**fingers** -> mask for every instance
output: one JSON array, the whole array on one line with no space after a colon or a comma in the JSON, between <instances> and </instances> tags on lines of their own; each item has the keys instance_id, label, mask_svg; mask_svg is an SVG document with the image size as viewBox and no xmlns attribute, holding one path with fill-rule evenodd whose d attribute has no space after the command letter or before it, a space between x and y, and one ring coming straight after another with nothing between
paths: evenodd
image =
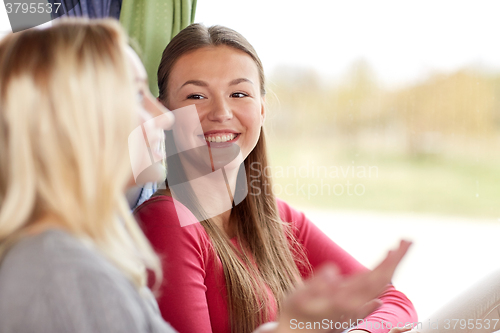
<instances>
[{"instance_id":1,"label":"fingers","mask_svg":"<svg viewBox=\"0 0 500 333\"><path fill-rule=\"evenodd\" d=\"M402 240L399 245L398 249L390 251L389 252L386 257L373 271L379 274L383 275L387 277L390 276L391 278L394 273L397 266L400 262L408 250L412 243L406 240Z\"/></svg>"},{"instance_id":2,"label":"fingers","mask_svg":"<svg viewBox=\"0 0 500 333\"><path fill-rule=\"evenodd\" d=\"M335 322L354 320L364 318L381 306L382 302L377 298L390 282L396 268L406 253L412 242L402 241L397 249L389 252L384 260L373 270L345 277L341 276L338 269L329 263L325 265L317 271L314 277L306 281L304 285L298 287L294 293L288 297L284 304L280 318L280 322L286 323L291 318L306 322L326 318ZM405 328L398 328L389 333L402 333L410 330Z\"/></svg>"},{"instance_id":3,"label":"fingers","mask_svg":"<svg viewBox=\"0 0 500 333\"><path fill-rule=\"evenodd\" d=\"M309 279L307 284L309 291L314 293L320 295L324 294L326 290L336 289L337 283L340 278L340 271L334 264L328 263L319 268L313 278Z\"/></svg>"},{"instance_id":4,"label":"fingers","mask_svg":"<svg viewBox=\"0 0 500 333\"><path fill-rule=\"evenodd\" d=\"M338 297L346 299L346 303L343 304L347 307L346 308L354 310L359 309L368 302L378 297L391 281L394 271L407 251L411 243L407 241L402 241L397 249L388 253L386 257L374 270L348 277L342 280L342 284L338 289Z\"/></svg>"},{"instance_id":5,"label":"fingers","mask_svg":"<svg viewBox=\"0 0 500 333\"><path fill-rule=\"evenodd\" d=\"M369 285L374 289L386 288L384 287L391 282L392 278L397 267L408 250L411 245L411 242L402 240L399 246L396 250L390 250L385 259L374 269L369 274Z\"/></svg>"},{"instance_id":6,"label":"fingers","mask_svg":"<svg viewBox=\"0 0 500 333\"><path fill-rule=\"evenodd\" d=\"M290 297L290 301L294 303L294 307L300 305L301 310L303 313L316 314L324 313L329 307L334 295L338 288L340 277L338 268L331 264L326 264L319 269L313 278L309 279L304 285L297 289L295 293Z\"/></svg>"},{"instance_id":7,"label":"fingers","mask_svg":"<svg viewBox=\"0 0 500 333\"><path fill-rule=\"evenodd\" d=\"M339 269L334 265L329 263L326 264L319 268L315 276L312 280L317 280L323 284L325 284L329 285L333 282L339 279L340 273Z\"/></svg>"}]
</instances>

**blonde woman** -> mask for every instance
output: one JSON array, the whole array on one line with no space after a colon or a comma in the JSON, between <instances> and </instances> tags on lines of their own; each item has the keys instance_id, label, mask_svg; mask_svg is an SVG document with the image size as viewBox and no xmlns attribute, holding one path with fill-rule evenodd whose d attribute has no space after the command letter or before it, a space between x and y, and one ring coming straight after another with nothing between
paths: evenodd
<instances>
[{"instance_id":1,"label":"blonde woman","mask_svg":"<svg viewBox=\"0 0 500 333\"><path fill-rule=\"evenodd\" d=\"M0 310L0 329L1 333L20 332L175 332L158 314L156 301L145 284L147 269L158 272L160 267L157 257L130 214L123 190L131 183L131 169L128 153L128 136L141 122L161 114L164 109L148 94L145 77L141 77L141 64L132 66L133 56L117 23L106 21L95 23L72 21L58 24L46 30L31 30L10 35L0 42Z\"/></svg>"},{"instance_id":2,"label":"blonde woman","mask_svg":"<svg viewBox=\"0 0 500 333\"><path fill-rule=\"evenodd\" d=\"M68 21L44 30L31 30L7 36L0 44L0 333L23 332L70 333L175 332L162 318L150 290L145 286L147 268L155 273L156 278L161 281L159 260L130 214L124 194L126 188L135 184L128 153L129 134L140 125L153 119L153 132L172 126L173 118L151 95L148 89L146 73L137 56L126 46L124 37L117 23L110 21ZM290 318L306 321L327 316L337 321L349 314L369 311L379 304L373 302L361 307L379 293L389 281L409 244L404 243L374 271L351 279L341 278L332 267L325 267L314 279L287 298L279 326L264 330L278 333L295 332L287 324ZM143 182L156 180L159 175L154 170L139 175ZM146 156L159 153L154 149L162 138L154 135Z\"/></svg>"}]
</instances>

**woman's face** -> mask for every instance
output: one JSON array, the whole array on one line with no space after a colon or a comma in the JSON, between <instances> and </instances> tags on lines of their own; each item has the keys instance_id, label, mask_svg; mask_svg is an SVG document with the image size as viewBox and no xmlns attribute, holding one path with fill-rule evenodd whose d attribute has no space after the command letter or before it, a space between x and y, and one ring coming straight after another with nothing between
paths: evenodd
<instances>
[{"instance_id":1,"label":"woman's face","mask_svg":"<svg viewBox=\"0 0 500 333\"><path fill-rule=\"evenodd\" d=\"M218 46L216 47L205 47L184 55L178 59L172 69L168 82L167 101L166 106L171 110L194 104L197 110L203 133L204 139L200 134L198 140L205 140L208 145L216 146L218 142L231 142L238 145L244 159L254 148L258 140L265 116L264 100L260 93L259 73L256 64L249 55L242 51L226 46Z\"/></svg>"},{"instance_id":2,"label":"woman's face","mask_svg":"<svg viewBox=\"0 0 500 333\"><path fill-rule=\"evenodd\" d=\"M163 130L172 128L174 120L173 115L160 103L153 97L149 89L147 75L146 71L139 58L133 50L129 48L127 53L132 70L135 90L137 95L138 128L132 132L129 138L129 151L130 149L132 167L134 172L134 177L132 184L141 185L150 182L161 181L165 179L165 171L161 162L164 158L160 143L163 139Z\"/></svg>"}]
</instances>

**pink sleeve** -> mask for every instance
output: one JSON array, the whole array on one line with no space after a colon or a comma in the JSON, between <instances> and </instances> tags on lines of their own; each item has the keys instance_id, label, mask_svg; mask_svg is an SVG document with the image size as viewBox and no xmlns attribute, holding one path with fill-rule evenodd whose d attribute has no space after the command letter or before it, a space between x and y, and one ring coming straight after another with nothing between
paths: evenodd
<instances>
[{"instance_id":1,"label":"pink sleeve","mask_svg":"<svg viewBox=\"0 0 500 333\"><path fill-rule=\"evenodd\" d=\"M301 212L295 210L283 201L278 200L278 205L282 221L294 223L296 240L303 246L310 264L314 270L326 262L333 262L340 270L342 275L348 275L365 270L367 269L344 250L335 243L317 227ZM375 333L385 333L389 331L391 327L402 326L409 322L413 323L417 322L417 315L413 305L404 294L397 290L390 284L385 291L379 298L383 303L381 307L364 319L364 322L356 328Z\"/></svg>"},{"instance_id":2,"label":"pink sleeve","mask_svg":"<svg viewBox=\"0 0 500 333\"><path fill-rule=\"evenodd\" d=\"M160 254L164 276L157 299L163 318L181 333L212 333L206 296L205 275L205 254L203 250L203 234L200 230L201 226L199 223L181 227L174 205L170 198L158 197L149 200L139 207L134 213L140 223L143 230L156 252ZM194 216L184 216L183 218L194 218Z\"/></svg>"}]
</instances>

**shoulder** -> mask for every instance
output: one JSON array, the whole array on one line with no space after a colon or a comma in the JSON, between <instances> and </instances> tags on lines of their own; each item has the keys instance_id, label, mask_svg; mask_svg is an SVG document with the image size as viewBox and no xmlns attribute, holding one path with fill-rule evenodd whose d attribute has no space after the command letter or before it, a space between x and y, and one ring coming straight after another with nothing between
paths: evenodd
<instances>
[{"instance_id":1,"label":"shoulder","mask_svg":"<svg viewBox=\"0 0 500 333\"><path fill-rule=\"evenodd\" d=\"M162 195L151 198L138 207L134 212L136 218L144 233L151 243L156 251L161 254L169 254L171 260L174 257L183 256L187 259L186 255L190 253L199 258L201 254L205 254L207 248L211 246L208 235L203 227L192 213L181 203L169 196Z\"/></svg>"},{"instance_id":2,"label":"shoulder","mask_svg":"<svg viewBox=\"0 0 500 333\"><path fill-rule=\"evenodd\" d=\"M114 280L119 283L126 279L117 269L102 256L78 239L61 230L49 230L42 233L21 239L8 251L0 266L0 293L9 295L23 303L30 297L37 299L46 297L52 299L60 297L69 300L73 297L78 297L82 289L110 284ZM0 300L2 304L4 296Z\"/></svg>"},{"instance_id":3,"label":"shoulder","mask_svg":"<svg viewBox=\"0 0 500 333\"><path fill-rule=\"evenodd\" d=\"M289 225L295 239L301 244L309 248L313 244L315 246L328 244L333 242L312 222L308 219L304 213L292 207L283 200L277 199L278 208L281 220Z\"/></svg>"},{"instance_id":4,"label":"shoulder","mask_svg":"<svg viewBox=\"0 0 500 333\"><path fill-rule=\"evenodd\" d=\"M102 264L104 259L82 241L62 230L52 229L39 234L23 238L16 243L8 252L2 262L0 269L1 277L5 279L10 277L21 276L25 276L39 282L50 277L59 278L63 278L59 273L56 277L52 272L56 272L61 271L63 275L68 274L68 270L85 273L89 271L103 270Z\"/></svg>"},{"instance_id":5,"label":"shoulder","mask_svg":"<svg viewBox=\"0 0 500 333\"><path fill-rule=\"evenodd\" d=\"M159 223L165 227L183 227L198 223L196 217L180 202L169 196L163 195L159 195L151 198L143 203L134 210L134 215L138 218L140 223L147 224Z\"/></svg>"},{"instance_id":6,"label":"shoulder","mask_svg":"<svg viewBox=\"0 0 500 333\"><path fill-rule=\"evenodd\" d=\"M178 221L178 217L175 208L174 199L171 197L162 195L160 196L155 196L150 198L135 208L133 214L141 220L147 218L149 223L154 222L158 220L164 220L173 226L175 226Z\"/></svg>"},{"instance_id":7,"label":"shoulder","mask_svg":"<svg viewBox=\"0 0 500 333\"><path fill-rule=\"evenodd\" d=\"M40 234L23 238L8 251L0 266L0 326L2 332L19 331L61 332L65 331L80 332L126 332L126 326L138 329L145 327L149 321L146 304L130 281L104 257L80 240L61 230L50 230Z\"/></svg>"},{"instance_id":8,"label":"shoulder","mask_svg":"<svg viewBox=\"0 0 500 333\"><path fill-rule=\"evenodd\" d=\"M284 201L277 198L277 205L280 217L283 222L288 222L294 226L298 228L302 227L304 223L308 221L304 213L294 208Z\"/></svg>"}]
</instances>

